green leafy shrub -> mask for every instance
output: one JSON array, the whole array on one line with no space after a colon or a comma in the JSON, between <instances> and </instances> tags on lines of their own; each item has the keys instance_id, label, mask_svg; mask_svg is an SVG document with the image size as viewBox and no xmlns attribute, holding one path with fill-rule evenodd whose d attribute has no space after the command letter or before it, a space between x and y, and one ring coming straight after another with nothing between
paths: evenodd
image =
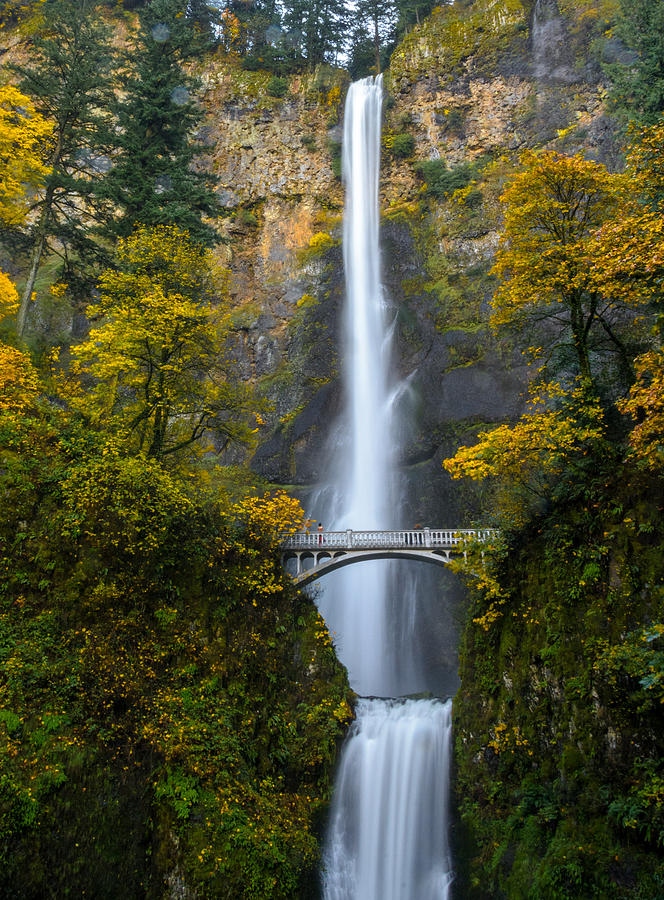
<instances>
[{"instance_id":1,"label":"green leafy shrub","mask_svg":"<svg viewBox=\"0 0 664 900\"><path fill-rule=\"evenodd\" d=\"M253 72L258 71L263 68L263 64L261 59L254 55L249 55L242 58L241 65L242 69Z\"/></svg>"},{"instance_id":2,"label":"green leafy shrub","mask_svg":"<svg viewBox=\"0 0 664 900\"><path fill-rule=\"evenodd\" d=\"M415 170L425 183L426 187L426 193L441 199L446 199L455 191L466 187L470 182L474 174L475 167L471 164L464 163L449 169L444 159L436 159L418 163Z\"/></svg>"},{"instance_id":3,"label":"green leafy shrub","mask_svg":"<svg viewBox=\"0 0 664 900\"><path fill-rule=\"evenodd\" d=\"M26 413L19 424L0 412L0 492L7 507L0 523L0 676L4 688L0 719L0 896L21 898L49 896L158 897L176 865L196 896L276 900L304 896L320 862L316 832L329 796L337 747L351 715L344 672L338 665L326 627L310 600L294 591L282 569L270 535L284 518L278 506L251 496L236 502L182 479L148 459L132 457L88 428L47 413L33 422Z\"/></svg>"},{"instance_id":4,"label":"green leafy shrub","mask_svg":"<svg viewBox=\"0 0 664 900\"><path fill-rule=\"evenodd\" d=\"M465 205L471 209L477 209L483 204L483 195L481 190L477 189L473 189L468 192L464 198Z\"/></svg>"},{"instance_id":5,"label":"green leafy shrub","mask_svg":"<svg viewBox=\"0 0 664 900\"><path fill-rule=\"evenodd\" d=\"M270 78L266 87L267 93L271 96L277 98L283 98L286 94L288 90L288 80L284 77L274 75Z\"/></svg>"},{"instance_id":6,"label":"green leafy shrub","mask_svg":"<svg viewBox=\"0 0 664 900\"><path fill-rule=\"evenodd\" d=\"M248 228L257 228L259 224L256 214L249 209L242 207L237 212L236 220L238 224Z\"/></svg>"},{"instance_id":7,"label":"green leafy shrub","mask_svg":"<svg viewBox=\"0 0 664 900\"><path fill-rule=\"evenodd\" d=\"M331 166L334 176L340 179L342 170L342 146L339 141L329 140L328 143L328 147L331 157Z\"/></svg>"},{"instance_id":8,"label":"green leafy shrub","mask_svg":"<svg viewBox=\"0 0 664 900\"><path fill-rule=\"evenodd\" d=\"M411 157L413 155L415 147L415 140L413 136L406 133L394 135L392 140L390 149L393 156L398 159L403 159Z\"/></svg>"},{"instance_id":9,"label":"green leafy shrub","mask_svg":"<svg viewBox=\"0 0 664 900\"><path fill-rule=\"evenodd\" d=\"M455 108L446 112L445 123L445 130L453 132L459 132L462 130L464 122L464 114L462 110Z\"/></svg>"}]
</instances>

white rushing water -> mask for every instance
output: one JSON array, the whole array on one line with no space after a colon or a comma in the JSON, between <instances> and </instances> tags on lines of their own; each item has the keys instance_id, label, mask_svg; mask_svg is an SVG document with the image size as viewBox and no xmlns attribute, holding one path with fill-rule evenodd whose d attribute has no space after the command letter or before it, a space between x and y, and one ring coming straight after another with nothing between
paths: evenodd
<instances>
[{"instance_id":1,"label":"white rushing water","mask_svg":"<svg viewBox=\"0 0 664 900\"><path fill-rule=\"evenodd\" d=\"M446 900L452 878L447 836L451 703L435 700L363 699L358 703L357 717L343 750L324 857L323 890L325 900ZM365 529L399 527L395 463L395 409L402 387L390 382L391 330L381 282L379 244L379 179L382 85L380 77L354 83L349 90L345 111L343 165L346 194L344 225L344 260L346 277L345 362L346 417L335 452L334 483L325 501L318 500L317 511L325 513L327 527ZM404 651L416 657L417 649L394 636L403 630L403 609L417 610L417 597L403 592L403 584L415 583L396 578L393 564L382 561L353 565L328 577L319 603L355 690L361 694L395 698L405 693L402 672L416 672L416 665L403 665ZM407 691L423 690L410 680Z\"/></svg>"},{"instance_id":2,"label":"white rushing water","mask_svg":"<svg viewBox=\"0 0 664 900\"><path fill-rule=\"evenodd\" d=\"M451 702L426 701L362 700L358 704L357 717L346 745L336 787L335 801L326 856L325 897L329 900L445 900L452 879L447 845L448 779L451 728Z\"/></svg>"},{"instance_id":3,"label":"white rushing water","mask_svg":"<svg viewBox=\"0 0 664 900\"><path fill-rule=\"evenodd\" d=\"M394 472L388 375L391 349L380 276L379 231L379 184L382 84L380 79L366 79L351 86L346 103L343 150L343 171L346 188L343 244L346 297L344 327L344 377L346 416L336 460L328 527L341 530L348 528L367 529L391 527L394 490ZM389 566L379 562L339 572L326 587L320 608L336 638L356 691L363 694L391 694L389 663L384 651L387 643L385 607Z\"/></svg>"}]
</instances>

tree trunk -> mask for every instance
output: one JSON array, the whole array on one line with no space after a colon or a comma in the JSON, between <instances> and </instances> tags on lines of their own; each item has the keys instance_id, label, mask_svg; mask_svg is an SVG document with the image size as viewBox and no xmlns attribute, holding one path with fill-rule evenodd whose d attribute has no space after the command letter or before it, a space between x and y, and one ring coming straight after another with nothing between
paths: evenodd
<instances>
[{"instance_id":1,"label":"tree trunk","mask_svg":"<svg viewBox=\"0 0 664 900\"><path fill-rule=\"evenodd\" d=\"M50 161L51 174L45 194L39 219L36 229L28 278L21 299L17 319L17 332L20 338L23 334L27 318L27 314L37 276L46 245L49 224L55 191L55 185L52 179L53 173L60 163L63 150L62 135L60 134L54 151Z\"/></svg>"},{"instance_id":2,"label":"tree trunk","mask_svg":"<svg viewBox=\"0 0 664 900\"><path fill-rule=\"evenodd\" d=\"M581 304L578 300L572 299L570 306L573 343L577 354L580 375L588 381L592 381L586 333L583 320L583 312Z\"/></svg>"},{"instance_id":3,"label":"tree trunk","mask_svg":"<svg viewBox=\"0 0 664 900\"><path fill-rule=\"evenodd\" d=\"M20 338L23 334L27 318L27 314L44 250L46 242L46 238L49 215L49 209L45 204L37 227L35 241L32 252L30 268L26 284L21 299L17 319L17 332Z\"/></svg>"}]
</instances>

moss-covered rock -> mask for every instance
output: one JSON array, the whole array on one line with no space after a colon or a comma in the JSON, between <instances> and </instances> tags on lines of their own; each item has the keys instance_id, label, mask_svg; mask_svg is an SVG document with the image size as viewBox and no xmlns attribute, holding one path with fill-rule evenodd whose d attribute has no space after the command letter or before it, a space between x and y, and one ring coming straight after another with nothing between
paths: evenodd
<instances>
[{"instance_id":1,"label":"moss-covered rock","mask_svg":"<svg viewBox=\"0 0 664 900\"><path fill-rule=\"evenodd\" d=\"M489 568L500 589L489 602L484 594L473 596L462 646L461 687L455 702L455 717L459 852L464 898L656 898L664 894L662 791L664 734L661 724L664 616L664 569L662 565L661 483L632 481L630 497L621 483L597 466L587 479L583 496L560 503L526 531L516 535Z\"/></svg>"}]
</instances>

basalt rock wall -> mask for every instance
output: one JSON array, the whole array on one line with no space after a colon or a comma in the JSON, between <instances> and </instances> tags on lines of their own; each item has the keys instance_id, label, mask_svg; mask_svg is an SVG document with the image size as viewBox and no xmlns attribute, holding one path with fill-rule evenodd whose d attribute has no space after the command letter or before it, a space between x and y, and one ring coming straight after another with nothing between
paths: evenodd
<instances>
[{"instance_id":1,"label":"basalt rock wall","mask_svg":"<svg viewBox=\"0 0 664 900\"><path fill-rule=\"evenodd\" d=\"M593 50L613 8L610 2L598 10L584 2L481 0L472 4L439 8L399 46L387 73L381 186L383 275L398 334L394 365L407 382L402 466L409 486L408 514L414 520L439 518L445 508L447 524L471 521L477 505L471 490L452 485L439 464L461 443L470 440L481 426L515 417L520 411L529 368L519 352L487 328L495 282L490 272L501 229L500 194L523 149L545 147L568 153L581 152L612 167L619 166L615 124L606 112L600 57L621 52L614 44ZM245 375L257 383L269 406L251 466L272 482L293 485L304 495L326 467L326 449L342 403L339 366L343 280L340 244L343 197L339 159L346 75L338 70L320 69L311 75L291 77L285 98L270 97L267 74L243 72L234 61L220 55L209 58L200 71L210 121L205 135L212 149L211 164L221 180L219 195L226 212L221 259L231 272L230 289L235 308L237 361ZM417 165L435 160L455 176L448 191L432 190Z\"/></svg>"}]
</instances>

